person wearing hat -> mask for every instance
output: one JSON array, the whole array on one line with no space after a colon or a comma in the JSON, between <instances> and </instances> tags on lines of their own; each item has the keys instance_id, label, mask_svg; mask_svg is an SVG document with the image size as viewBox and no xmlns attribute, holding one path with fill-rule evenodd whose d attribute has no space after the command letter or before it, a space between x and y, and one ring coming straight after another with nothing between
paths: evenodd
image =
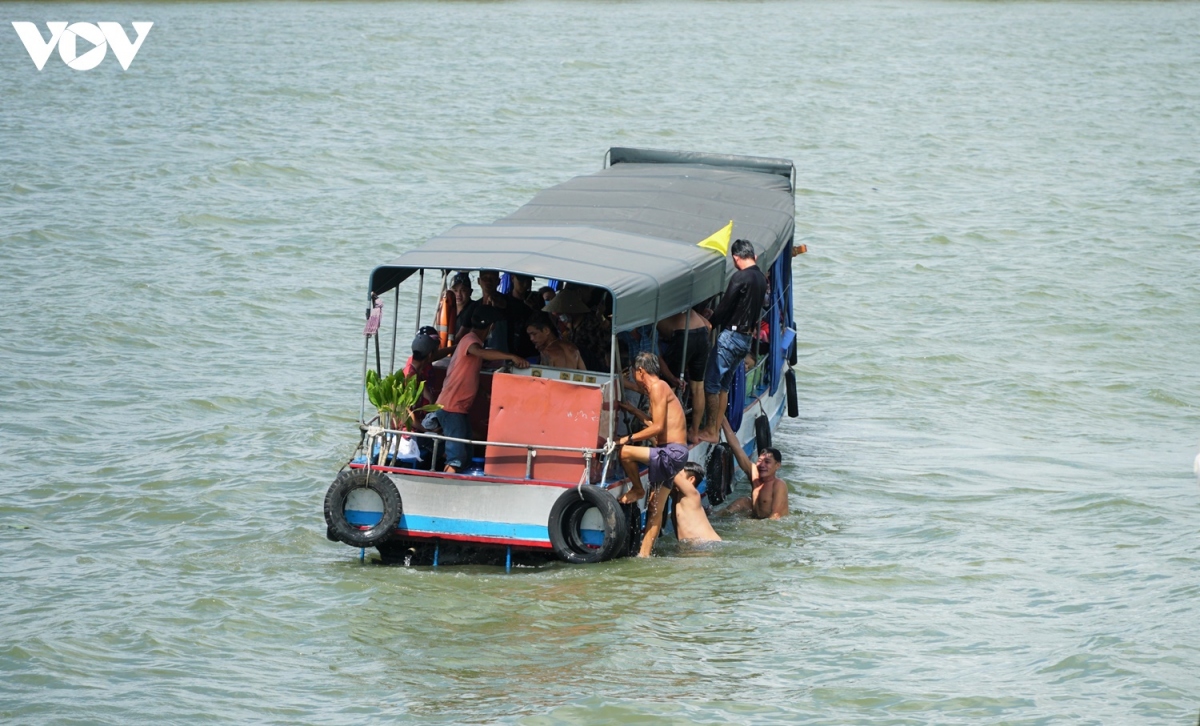
<instances>
[{"instance_id":1,"label":"person wearing hat","mask_svg":"<svg viewBox=\"0 0 1200 726\"><path fill-rule=\"evenodd\" d=\"M514 354L485 349L484 342L497 318L497 310L489 306L477 306L472 313L470 328L457 343L447 371L446 380L436 403L442 407L437 413L444 436L460 439L472 439L468 414L478 391L480 370L484 361L511 361L517 368L528 368L529 362ZM467 466L471 459L470 445L462 442L446 441L446 472L456 473Z\"/></svg>"},{"instance_id":2,"label":"person wearing hat","mask_svg":"<svg viewBox=\"0 0 1200 726\"><path fill-rule=\"evenodd\" d=\"M584 302L581 288L572 286L556 294L547 304L543 311L556 316L566 325L561 337L574 345L578 350L588 370L602 372L607 372L610 366L611 342L607 323Z\"/></svg>"}]
</instances>

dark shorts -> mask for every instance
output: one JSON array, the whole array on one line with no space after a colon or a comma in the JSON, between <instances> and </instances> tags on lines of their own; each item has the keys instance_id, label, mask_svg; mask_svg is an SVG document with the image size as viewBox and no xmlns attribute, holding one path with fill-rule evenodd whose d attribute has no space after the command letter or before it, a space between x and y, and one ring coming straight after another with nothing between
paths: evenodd
<instances>
[{"instance_id":1,"label":"dark shorts","mask_svg":"<svg viewBox=\"0 0 1200 726\"><path fill-rule=\"evenodd\" d=\"M648 480L653 485L660 485L669 484L677 473L681 470L688 460L688 449L684 444L672 443L661 447L652 447L649 452L649 465Z\"/></svg>"},{"instance_id":2,"label":"dark shorts","mask_svg":"<svg viewBox=\"0 0 1200 726\"><path fill-rule=\"evenodd\" d=\"M697 328L689 331L675 331L668 343L665 359L671 370L677 374L685 373L688 381L698 382L703 380L709 351L708 332L707 328ZM684 357L684 344L685 338L687 342L686 351L686 361Z\"/></svg>"}]
</instances>

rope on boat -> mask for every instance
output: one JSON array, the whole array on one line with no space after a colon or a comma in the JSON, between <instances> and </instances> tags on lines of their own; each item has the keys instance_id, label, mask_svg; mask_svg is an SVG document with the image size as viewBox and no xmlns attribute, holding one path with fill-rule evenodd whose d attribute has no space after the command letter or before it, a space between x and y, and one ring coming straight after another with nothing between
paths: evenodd
<instances>
[{"instance_id":1,"label":"rope on boat","mask_svg":"<svg viewBox=\"0 0 1200 726\"><path fill-rule=\"evenodd\" d=\"M338 470L338 475L340 475L354 460L363 449L367 434L368 428L360 426L360 439L357 446L351 456Z\"/></svg>"},{"instance_id":2,"label":"rope on boat","mask_svg":"<svg viewBox=\"0 0 1200 726\"><path fill-rule=\"evenodd\" d=\"M590 471L593 456L592 452L589 451L584 454L585 465L581 474L580 480L577 486L577 493L581 500L585 500L582 492L582 487L587 481Z\"/></svg>"},{"instance_id":3,"label":"rope on boat","mask_svg":"<svg viewBox=\"0 0 1200 726\"><path fill-rule=\"evenodd\" d=\"M600 480L601 486L606 482L607 472L612 459L612 455L616 448L615 442L613 440L609 440L606 444L603 453L605 460Z\"/></svg>"}]
</instances>

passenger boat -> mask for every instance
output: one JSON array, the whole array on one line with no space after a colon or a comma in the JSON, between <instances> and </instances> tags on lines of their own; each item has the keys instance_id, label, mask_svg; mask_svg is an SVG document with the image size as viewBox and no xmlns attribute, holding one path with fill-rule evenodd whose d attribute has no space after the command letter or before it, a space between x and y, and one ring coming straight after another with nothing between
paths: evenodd
<instances>
[{"instance_id":1,"label":"passenger boat","mask_svg":"<svg viewBox=\"0 0 1200 726\"><path fill-rule=\"evenodd\" d=\"M358 549L377 548L385 561L432 565L466 561L502 564L552 558L574 563L598 562L637 553L642 508L617 505L617 497L630 486L616 458L613 442L630 430L617 405L636 396L621 387L618 334L645 327L722 293L734 268L730 258L696 244L732 222L732 237L751 240L770 285L758 341L735 379L726 414L748 453L766 444L785 413L797 416L794 373L796 337L792 303L795 168L791 160L614 147L607 152L602 169L547 189L510 215L489 224L456 226L371 272L367 293L372 303L364 347L363 382L371 369L385 376L380 351L382 304L389 292L399 308L401 285L416 285L414 327L422 326L422 303L430 277L444 292L454 271L493 270L604 290L610 298L611 352L606 371L562 370L539 365L483 371L471 419L476 467L451 474L439 469L439 454L449 437L390 428L369 417L364 394L358 455L344 467L325 495L327 536ZM734 462L726 444L699 443L690 447L690 459L706 465L708 476L700 487L706 507L718 505L729 494ZM424 459L392 454L400 440L424 442ZM389 371L395 367L398 316L394 310Z\"/></svg>"}]
</instances>

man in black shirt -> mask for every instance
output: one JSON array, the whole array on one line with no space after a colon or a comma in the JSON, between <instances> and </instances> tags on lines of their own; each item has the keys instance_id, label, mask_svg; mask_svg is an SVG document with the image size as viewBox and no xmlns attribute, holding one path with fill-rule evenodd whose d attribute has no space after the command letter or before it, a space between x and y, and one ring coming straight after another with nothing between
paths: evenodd
<instances>
[{"instance_id":1,"label":"man in black shirt","mask_svg":"<svg viewBox=\"0 0 1200 726\"><path fill-rule=\"evenodd\" d=\"M494 270L482 270L479 274L478 281L483 294L482 298L471 302L468 314L473 313L474 307L487 306L497 308L498 316L486 343L487 348L516 354L526 358L538 354L526 332L525 324L531 313L526 305L512 297L498 292L500 273ZM461 309L459 315L461 334L465 335L465 326L470 317L464 319Z\"/></svg>"},{"instance_id":2,"label":"man in black shirt","mask_svg":"<svg viewBox=\"0 0 1200 726\"><path fill-rule=\"evenodd\" d=\"M753 245L745 239L737 239L731 247L734 263L738 270L730 279L727 289L710 320L715 329L720 330L716 345L711 349L704 382L708 420L698 436L699 440L717 443L728 400L728 394L737 366L741 366L757 330L768 287L766 277L757 265Z\"/></svg>"}]
</instances>

